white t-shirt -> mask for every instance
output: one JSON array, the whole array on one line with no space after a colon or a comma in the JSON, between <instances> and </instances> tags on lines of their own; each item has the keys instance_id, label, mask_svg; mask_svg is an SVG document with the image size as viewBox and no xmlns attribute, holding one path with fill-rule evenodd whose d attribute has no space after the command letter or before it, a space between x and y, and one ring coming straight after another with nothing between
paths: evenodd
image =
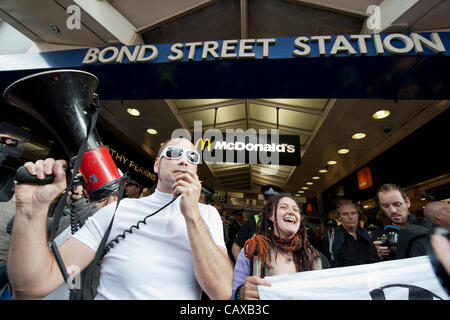
<instances>
[{"instance_id":1,"label":"white t-shirt","mask_svg":"<svg viewBox=\"0 0 450 320\"><path fill-rule=\"evenodd\" d=\"M179 208L180 196L168 207L146 220L147 224L140 224L139 230L133 229L132 234L127 233L125 239L121 239L103 258L101 268L100 282L96 299L162 299L185 300L200 299L201 289L194 275L190 245L187 233L186 222ZM107 242L121 234L146 216L158 210L173 199L172 195L156 191L151 196L137 199L123 198L115 215L113 226ZM111 220L116 204L114 203L100 210L86 221L85 225L73 236L77 239L96 251ZM219 213L214 207L198 203L200 214L215 244L225 248L222 223Z\"/></svg>"}]
</instances>

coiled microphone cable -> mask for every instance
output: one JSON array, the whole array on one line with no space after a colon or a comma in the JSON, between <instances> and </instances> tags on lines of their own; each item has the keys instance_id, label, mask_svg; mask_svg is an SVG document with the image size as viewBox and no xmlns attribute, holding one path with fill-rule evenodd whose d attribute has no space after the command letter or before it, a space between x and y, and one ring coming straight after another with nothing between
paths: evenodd
<instances>
[{"instance_id":1,"label":"coiled microphone cable","mask_svg":"<svg viewBox=\"0 0 450 320\"><path fill-rule=\"evenodd\" d=\"M125 239L127 233L131 234L133 233L133 229L139 230L141 224L146 225L147 225L147 221L146 220L151 217L158 213L167 207L171 204L176 200L178 196L156 211L148 215L143 219L139 221L134 225L132 225L129 229L125 230L122 234L120 234L110 241L105 247L104 251L103 251L101 259L113 248L118 244L120 240Z\"/></svg>"}]
</instances>

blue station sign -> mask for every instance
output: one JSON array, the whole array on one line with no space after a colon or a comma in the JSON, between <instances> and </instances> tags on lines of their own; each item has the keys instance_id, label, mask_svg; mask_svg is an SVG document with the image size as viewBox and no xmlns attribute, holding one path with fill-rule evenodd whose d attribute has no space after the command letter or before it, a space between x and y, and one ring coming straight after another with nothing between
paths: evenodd
<instances>
[{"instance_id":1,"label":"blue station sign","mask_svg":"<svg viewBox=\"0 0 450 320\"><path fill-rule=\"evenodd\" d=\"M28 74L51 69L81 69L95 74L100 80L98 91L101 99L231 98L372 98L399 99L450 99L450 62L449 57L450 33L444 32L435 33L330 35L192 42L183 42L168 44L150 44L131 46L119 46L0 56L0 84L2 89L12 82Z\"/></svg>"}]
</instances>

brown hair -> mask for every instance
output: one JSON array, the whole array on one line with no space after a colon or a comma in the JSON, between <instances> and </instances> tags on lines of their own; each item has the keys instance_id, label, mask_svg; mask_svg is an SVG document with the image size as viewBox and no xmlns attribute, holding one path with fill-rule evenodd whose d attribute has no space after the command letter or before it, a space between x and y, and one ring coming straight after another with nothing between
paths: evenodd
<instances>
[{"instance_id":1,"label":"brown hair","mask_svg":"<svg viewBox=\"0 0 450 320\"><path fill-rule=\"evenodd\" d=\"M257 228L256 234L265 236L270 240L271 244L276 243L272 236L272 231L275 226L273 222L269 220L269 215L273 213L275 222L276 219L278 204L281 199L286 197L295 201L299 207L301 218L299 229L297 233L302 241L302 248L298 251L294 252L294 261L296 266L297 272L302 271L313 270L313 260L319 257L317 252L309 242L307 235L306 227L303 222L303 210L302 206L298 204L295 198L289 193L281 193L281 194L272 196L268 199L266 204L263 209ZM264 270L262 270L262 277L264 277Z\"/></svg>"},{"instance_id":2,"label":"brown hair","mask_svg":"<svg viewBox=\"0 0 450 320\"><path fill-rule=\"evenodd\" d=\"M389 184L384 184L378 188L376 195L378 199L378 194L381 192L398 191L400 191L399 192L404 200L406 200L408 197L406 193L400 186L396 184L392 184L388 183Z\"/></svg>"}]
</instances>

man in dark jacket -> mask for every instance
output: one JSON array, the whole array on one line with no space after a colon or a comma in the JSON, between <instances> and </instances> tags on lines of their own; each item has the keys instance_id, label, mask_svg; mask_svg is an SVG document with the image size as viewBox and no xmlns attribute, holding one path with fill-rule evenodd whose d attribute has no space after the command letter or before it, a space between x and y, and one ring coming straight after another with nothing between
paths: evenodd
<instances>
[{"instance_id":1,"label":"man in dark jacket","mask_svg":"<svg viewBox=\"0 0 450 320\"><path fill-rule=\"evenodd\" d=\"M339 267L364 264L381 261L377 257L369 236L368 232L359 225L359 221L360 213L356 204L349 200L340 200L337 206L338 219L342 224L334 230L334 239L331 239L327 233L324 240L324 247L328 252L330 259L331 267Z\"/></svg>"},{"instance_id":2,"label":"man in dark jacket","mask_svg":"<svg viewBox=\"0 0 450 320\"><path fill-rule=\"evenodd\" d=\"M392 259L399 259L427 255L427 236L430 234L431 230L425 226L431 225L431 223L424 223L425 218L420 222L414 215L409 212L411 204L410 200L406 193L398 185L392 184L383 184L377 192L380 207L391 221L393 226L398 229L397 243L394 255L388 246L383 245L383 242L378 240L383 230L373 237L378 256L381 260Z\"/></svg>"}]
</instances>

